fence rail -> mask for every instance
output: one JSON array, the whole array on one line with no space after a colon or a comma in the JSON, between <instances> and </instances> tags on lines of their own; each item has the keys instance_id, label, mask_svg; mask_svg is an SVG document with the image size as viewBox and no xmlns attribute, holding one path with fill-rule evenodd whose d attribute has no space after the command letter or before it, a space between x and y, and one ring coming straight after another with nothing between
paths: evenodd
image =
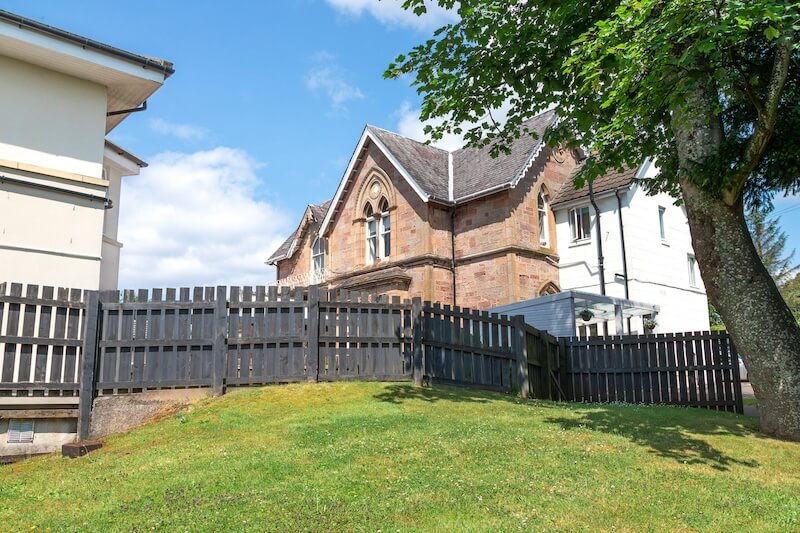
<instances>
[{"instance_id":1,"label":"fence rail","mask_svg":"<svg viewBox=\"0 0 800 533\"><path fill-rule=\"evenodd\" d=\"M560 339L526 325L522 317L512 317L439 304L359 293L321 291L317 288L261 287L210 287L94 292L0 283L0 402L35 397L53 398L53 403L80 403L82 429L94 396L176 387L212 387L217 395L229 387L296 381L381 380L416 380L519 392L522 396L555 400L676 404L742 412L737 355L727 334L707 332L635 336Z\"/></svg>"}]
</instances>

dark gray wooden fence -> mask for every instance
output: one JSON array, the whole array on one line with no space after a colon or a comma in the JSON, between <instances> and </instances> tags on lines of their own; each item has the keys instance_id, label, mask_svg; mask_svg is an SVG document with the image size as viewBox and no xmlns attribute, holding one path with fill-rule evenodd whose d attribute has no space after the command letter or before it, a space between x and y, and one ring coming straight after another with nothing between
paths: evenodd
<instances>
[{"instance_id":1,"label":"dark gray wooden fence","mask_svg":"<svg viewBox=\"0 0 800 533\"><path fill-rule=\"evenodd\" d=\"M706 331L689 333L578 338L572 338L564 341L564 388L569 401L605 402L619 402L692 406L743 413L738 357L727 333Z\"/></svg>"},{"instance_id":2,"label":"dark gray wooden fence","mask_svg":"<svg viewBox=\"0 0 800 533\"><path fill-rule=\"evenodd\" d=\"M319 381L333 381L350 379L371 380L411 379L412 336L411 301L401 302L399 297L393 297L390 303L385 296L369 297L364 294L343 292L326 294L324 300L319 303L318 376Z\"/></svg>"},{"instance_id":3,"label":"dark gray wooden fence","mask_svg":"<svg viewBox=\"0 0 800 533\"><path fill-rule=\"evenodd\" d=\"M78 395L79 387L79 362L83 343L81 335L85 314L87 292L79 290L29 285L25 287L18 283L0 283L0 396L22 399L26 397L58 397L60 402L74 402Z\"/></svg>"},{"instance_id":4,"label":"dark gray wooden fence","mask_svg":"<svg viewBox=\"0 0 800 533\"><path fill-rule=\"evenodd\" d=\"M442 383L478 386L482 388L510 391L522 389L522 380L517 364L519 350L515 348L517 342L514 324L507 316L480 311L425 302L422 307L419 322L422 329L421 340L423 348L424 376L433 383Z\"/></svg>"},{"instance_id":5,"label":"dark gray wooden fence","mask_svg":"<svg viewBox=\"0 0 800 533\"><path fill-rule=\"evenodd\" d=\"M559 339L526 325L522 319L468 309L359 293L321 291L317 288L207 287L96 293L16 284L0 284L0 395L19 400L39 396L74 402L80 397L81 436L88 432L88 418L93 396L180 387L211 387L217 395L229 387L300 381L379 380L416 380L518 392L524 397L571 401L657 403L693 406L742 412L737 355L727 334L704 332L683 334Z\"/></svg>"}]
</instances>

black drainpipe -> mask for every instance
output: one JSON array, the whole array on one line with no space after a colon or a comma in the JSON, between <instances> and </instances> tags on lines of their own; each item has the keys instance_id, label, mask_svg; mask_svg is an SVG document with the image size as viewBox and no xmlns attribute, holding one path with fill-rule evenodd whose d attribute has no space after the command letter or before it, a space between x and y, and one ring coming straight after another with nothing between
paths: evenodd
<instances>
[{"instance_id":1,"label":"black drainpipe","mask_svg":"<svg viewBox=\"0 0 800 533\"><path fill-rule=\"evenodd\" d=\"M452 283L452 292L453 306L457 306L456 299L457 294L456 289L456 270L455 247L455 219L456 207L454 204L451 211L451 261Z\"/></svg>"},{"instance_id":2,"label":"black drainpipe","mask_svg":"<svg viewBox=\"0 0 800 533\"><path fill-rule=\"evenodd\" d=\"M618 211L618 215L620 234L623 272L624 280L625 300L629 299L629 288L627 264L626 247L625 240L624 227L622 215L622 208L621 199L619 194L620 190L618 188L615 193L617 199Z\"/></svg>"},{"instance_id":3,"label":"black drainpipe","mask_svg":"<svg viewBox=\"0 0 800 533\"><path fill-rule=\"evenodd\" d=\"M594 209L595 213L597 232L597 250L598 264L600 279L600 288L602 296L606 294L604 267L604 261L602 243L602 237L600 219L600 212L595 200L591 181L588 186L590 201Z\"/></svg>"}]
</instances>

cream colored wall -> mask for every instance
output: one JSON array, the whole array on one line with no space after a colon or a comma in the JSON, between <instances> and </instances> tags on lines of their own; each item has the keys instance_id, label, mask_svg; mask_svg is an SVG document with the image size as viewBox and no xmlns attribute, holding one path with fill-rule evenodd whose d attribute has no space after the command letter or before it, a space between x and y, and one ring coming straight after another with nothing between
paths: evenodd
<instances>
[{"instance_id":1,"label":"cream colored wall","mask_svg":"<svg viewBox=\"0 0 800 533\"><path fill-rule=\"evenodd\" d=\"M34 419L34 439L32 443L8 443L8 419L0 419L0 456L11 456L28 455L53 452L60 450L62 444L75 442L77 437L77 419L71 418L55 418L51 419Z\"/></svg>"},{"instance_id":2,"label":"cream colored wall","mask_svg":"<svg viewBox=\"0 0 800 533\"><path fill-rule=\"evenodd\" d=\"M104 224L112 224L116 236L116 219L106 221L103 199L108 191L102 181L106 104L106 87L5 57L0 56L0 99L3 103L3 117L0 123L0 175L47 188L5 182L0 184L0 281L8 281L90 289L99 288ZM76 196L68 191L96 196L97 200ZM16 169L17 165L37 169L33 172ZM66 179L65 174L76 174L75 179Z\"/></svg>"},{"instance_id":3,"label":"cream colored wall","mask_svg":"<svg viewBox=\"0 0 800 533\"><path fill-rule=\"evenodd\" d=\"M0 122L0 159L13 160L99 178L102 172L106 113L106 87L8 58L0 55L0 100L3 106L3 116Z\"/></svg>"}]
</instances>

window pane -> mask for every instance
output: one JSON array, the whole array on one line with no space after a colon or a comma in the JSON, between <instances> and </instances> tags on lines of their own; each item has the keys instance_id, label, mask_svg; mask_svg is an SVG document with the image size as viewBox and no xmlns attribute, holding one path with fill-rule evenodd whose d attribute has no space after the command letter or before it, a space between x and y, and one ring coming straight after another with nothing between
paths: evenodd
<instances>
[{"instance_id":1,"label":"window pane","mask_svg":"<svg viewBox=\"0 0 800 533\"><path fill-rule=\"evenodd\" d=\"M388 257L390 256L391 248L391 234L386 232L383 236L383 255L384 257Z\"/></svg>"},{"instance_id":2,"label":"window pane","mask_svg":"<svg viewBox=\"0 0 800 533\"><path fill-rule=\"evenodd\" d=\"M581 223L580 221L581 237L579 238L589 238L591 235L591 220L589 212L589 208L581 208Z\"/></svg>"},{"instance_id":3,"label":"window pane","mask_svg":"<svg viewBox=\"0 0 800 533\"><path fill-rule=\"evenodd\" d=\"M373 262L377 256L377 238L373 236L368 239L368 261Z\"/></svg>"},{"instance_id":4,"label":"window pane","mask_svg":"<svg viewBox=\"0 0 800 533\"><path fill-rule=\"evenodd\" d=\"M569 223L571 236L571 240L573 241L577 240L576 213L575 209L571 209L569 215Z\"/></svg>"},{"instance_id":5,"label":"window pane","mask_svg":"<svg viewBox=\"0 0 800 533\"><path fill-rule=\"evenodd\" d=\"M665 208L661 207L659 207L659 220L660 236L662 240L665 240L665 223L664 218L665 212Z\"/></svg>"}]
</instances>

